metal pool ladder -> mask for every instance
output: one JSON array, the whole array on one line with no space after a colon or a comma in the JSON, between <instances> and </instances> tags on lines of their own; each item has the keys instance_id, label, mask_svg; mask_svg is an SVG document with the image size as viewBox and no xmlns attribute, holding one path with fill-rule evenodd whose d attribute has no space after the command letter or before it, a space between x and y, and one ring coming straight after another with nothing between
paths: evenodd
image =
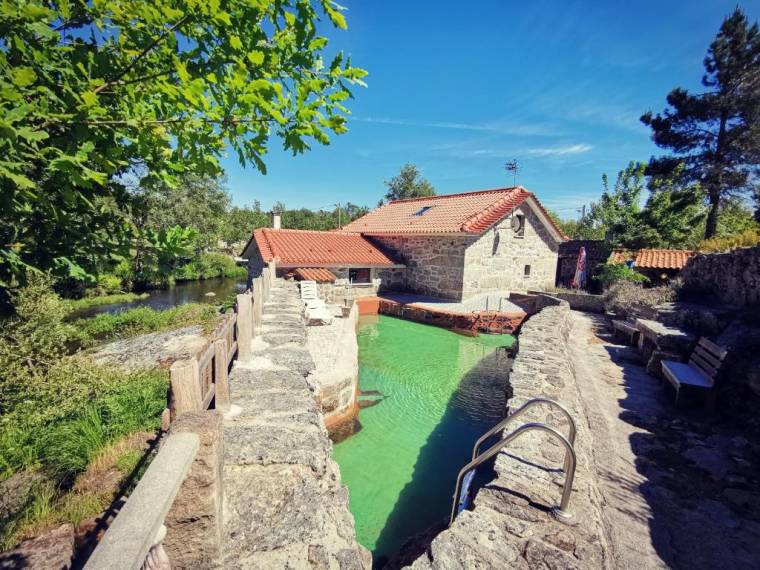
<instances>
[{"instance_id":1,"label":"metal pool ladder","mask_svg":"<svg viewBox=\"0 0 760 570\"><path fill-rule=\"evenodd\" d=\"M565 407L553 400L546 398L535 398L526 402L516 410L480 437L474 445L471 461L461 469L457 477L449 525L453 523L458 513L462 483L463 478L484 462L491 458L510 443L525 433L534 430L543 431L552 435L565 447L565 454L563 468L565 475L560 505L552 508L552 514L560 520L569 520L572 516L567 509L569 503L576 467L576 456L574 448L576 433L576 423ZM480 448L484 441L504 428L512 421L523 414L529 409L539 404L546 404L559 410L567 420L569 426L568 437L563 436L557 429L544 423L534 422L525 423L511 432L481 454Z\"/></svg>"}]
</instances>

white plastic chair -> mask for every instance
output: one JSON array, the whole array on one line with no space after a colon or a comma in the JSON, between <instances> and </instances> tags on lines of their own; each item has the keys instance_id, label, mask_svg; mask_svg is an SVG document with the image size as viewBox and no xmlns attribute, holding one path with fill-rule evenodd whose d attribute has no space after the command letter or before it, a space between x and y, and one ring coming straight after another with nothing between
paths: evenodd
<instances>
[{"instance_id":1,"label":"white plastic chair","mask_svg":"<svg viewBox=\"0 0 760 570\"><path fill-rule=\"evenodd\" d=\"M326 303L319 298L317 283L314 281L305 280L300 282L300 291L301 299L304 303L307 309L322 308L326 308Z\"/></svg>"}]
</instances>

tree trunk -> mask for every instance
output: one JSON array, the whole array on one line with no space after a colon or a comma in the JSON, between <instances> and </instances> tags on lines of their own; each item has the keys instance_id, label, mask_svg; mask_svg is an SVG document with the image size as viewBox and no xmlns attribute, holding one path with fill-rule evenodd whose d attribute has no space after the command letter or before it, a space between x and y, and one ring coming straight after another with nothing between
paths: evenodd
<instances>
[{"instance_id":1,"label":"tree trunk","mask_svg":"<svg viewBox=\"0 0 760 570\"><path fill-rule=\"evenodd\" d=\"M711 191L709 195L709 206L705 231L705 239L713 238L717 232L720 198L720 194L715 191Z\"/></svg>"}]
</instances>

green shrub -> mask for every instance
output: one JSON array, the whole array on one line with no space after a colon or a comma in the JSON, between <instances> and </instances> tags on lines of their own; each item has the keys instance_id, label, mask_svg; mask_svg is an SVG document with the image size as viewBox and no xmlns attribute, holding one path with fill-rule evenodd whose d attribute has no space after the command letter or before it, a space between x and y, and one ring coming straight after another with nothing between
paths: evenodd
<instances>
[{"instance_id":1,"label":"green shrub","mask_svg":"<svg viewBox=\"0 0 760 570\"><path fill-rule=\"evenodd\" d=\"M64 485L70 484L78 473L83 472L91 460L108 442L106 426L100 410L94 405L89 405L70 420L52 425L49 429L38 435L40 439L39 452L41 462L51 476Z\"/></svg>"},{"instance_id":2,"label":"green shrub","mask_svg":"<svg viewBox=\"0 0 760 570\"><path fill-rule=\"evenodd\" d=\"M616 282L623 281L634 283L644 283L650 281L647 277L630 268L624 264L618 264L607 263L597 267L596 273L593 277L594 280L599 282L606 287Z\"/></svg>"},{"instance_id":3,"label":"green shrub","mask_svg":"<svg viewBox=\"0 0 760 570\"><path fill-rule=\"evenodd\" d=\"M236 278L241 279L247 277L247 272L246 268L237 265L234 259L226 255L218 253L202 253L188 263L177 268L172 274L177 281L188 280L205 279L217 277Z\"/></svg>"},{"instance_id":4,"label":"green shrub","mask_svg":"<svg viewBox=\"0 0 760 570\"><path fill-rule=\"evenodd\" d=\"M698 249L703 252L723 252L742 247L748 247L756 245L760 243L760 230L756 229L748 229L740 233L722 237L715 237L710 239L704 240L699 243Z\"/></svg>"},{"instance_id":5,"label":"green shrub","mask_svg":"<svg viewBox=\"0 0 760 570\"><path fill-rule=\"evenodd\" d=\"M106 340L117 337L125 337L194 325L203 325L205 330L211 330L215 324L219 316L218 310L213 306L205 304L186 304L162 311L157 311L147 307L140 307L113 314L101 314L91 318L75 320L73 324L79 332L82 342L91 343L95 340Z\"/></svg>"},{"instance_id":6,"label":"green shrub","mask_svg":"<svg viewBox=\"0 0 760 570\"><path fill-rule=\"evenodd\" d=\"M122 292L122 279L116 275L110 274L100 274L97 279L97 287L99 294L104 295L118 293Z\"/></svg>"}]
</instances>

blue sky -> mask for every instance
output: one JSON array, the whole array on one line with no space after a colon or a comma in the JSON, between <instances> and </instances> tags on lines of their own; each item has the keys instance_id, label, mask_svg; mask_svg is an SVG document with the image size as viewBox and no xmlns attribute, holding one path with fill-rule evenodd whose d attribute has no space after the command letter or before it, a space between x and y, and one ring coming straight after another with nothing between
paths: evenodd
<instances>
[{"instance_id":1,"label":"blue sky","mask_svg":"<svg viewBox=\"0 0 760 570\"><path fill-rule=\"evenodd\" d=\"M511 185L512 175L503 170L504 162L515 157L522 166L517 181L538 195L542 202L565 218L576 217L575 209L599 196L603 171L613 175L631 160L645 160L658 152L638 118L645 110L661 111L668 91L676 85L699 90L703 58L724 17L736 6L736 0L644 1L557 1L341 0L347 8L348 31L330 30L331 47L351 53L354 64L369 70L367 89L356 88L348 134L333 138L329 146L314 144L312 152L294 157L282 150L280 141L274 137L267 157L268 175L241 168L234 157L224 161L234 202L242 206L258 199L266 209L279 199L289 207L323 208L340 201L374 206L384 193L383 181L394 175L406 161L416 164L441 194ZM752 21L759 17L760 4L740 3Z\"/></svg>"}]
</instances>

